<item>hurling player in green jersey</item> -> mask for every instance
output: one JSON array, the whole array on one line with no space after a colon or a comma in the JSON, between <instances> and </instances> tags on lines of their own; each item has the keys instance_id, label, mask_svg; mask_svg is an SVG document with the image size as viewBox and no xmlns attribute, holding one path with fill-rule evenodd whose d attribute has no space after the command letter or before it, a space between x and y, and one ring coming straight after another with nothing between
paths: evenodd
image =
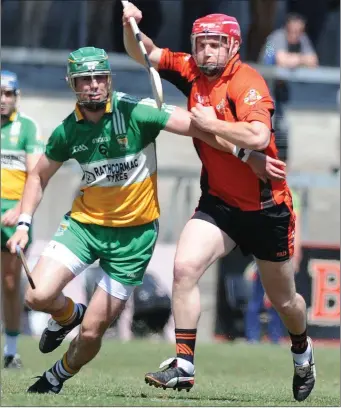
<instances>
[{"instance_id":1,"label":"hurling player in green jersey","mask_svg":"<svg viewBox=\"0 0 341 408\"><path fill-rule=\"evenodd\" d=\"M20 296L21 263L19 258L10 254L6 246L6 242L15 232L20 212L21 199L27 175L31 172L43 152L43 143L40 138L39 129L35 121L18 111L19 86L16 73L8 71L1 71L1 286L2 290L3 320L5 334L4 341L4 368L18 368L22 365L17 350L17 342L20 329L20 318L23 306ZM28 238L31 243L31 232Z\"/></svg>"}]
</instances>

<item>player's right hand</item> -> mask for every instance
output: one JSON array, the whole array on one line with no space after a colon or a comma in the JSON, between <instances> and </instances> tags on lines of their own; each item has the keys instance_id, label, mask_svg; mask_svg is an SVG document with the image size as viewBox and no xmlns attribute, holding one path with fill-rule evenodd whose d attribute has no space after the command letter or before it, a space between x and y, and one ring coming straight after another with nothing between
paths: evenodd
<instances>
[{"instance_id":1,"label":"player's right hand","mask_svg":"<svg viewBox=\"0 0 341 408\"><path fill-rule=\"evenodd\" d=\"M272 180L280 181L285 180L286 176L286 172L285 170L286 164L279 160L266 155L260 152L252 151L247 163L253 171L262 181L266 182L267 179Z\"/></svg>"},{"instance_id":2,"label":"player's right hand","mask_svg":"<svg viewBox=\"0 0 341 408\"><path fill-rule=\"evenodd\" d=\"M133 4L129 2L128 2L126 6L124 7L123 12L123 19L122 17L123 26L124 26L129 23L129 19L132 17L135 19L137 24L142 20L142 12Z\"/></svg>"},{"instance_id":3,"label":"player's right hand","mask_svg":"<svg viewBox=\"0 0 341 408\"><path fill-rule=\"evenodd\" d=\"M11 238L7 241L6 245L9 250L11 254L16 254L16 248L18 244L23 250L25 248L29 240L29 238L28 231L22 230L16 230L16 231Z\"/></svg>"}]
</instances>

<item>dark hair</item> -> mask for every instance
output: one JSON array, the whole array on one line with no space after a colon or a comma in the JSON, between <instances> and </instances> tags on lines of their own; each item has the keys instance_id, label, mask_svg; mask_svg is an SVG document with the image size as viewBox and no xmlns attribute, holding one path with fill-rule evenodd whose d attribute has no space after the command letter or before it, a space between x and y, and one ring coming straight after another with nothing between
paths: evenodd
<instances>
[{"instance_id":1,"label":"dark hair","mask_svg":"<svg viewBox=\"0 0 341 408\"><path fill-rule=\"evenodd\" d=\"M287 14L285 24L288 24L289 22L296 21L302 21L305 25L306 23L306 19L301 14L294 12Z\"/></svg>"}]
</instances>

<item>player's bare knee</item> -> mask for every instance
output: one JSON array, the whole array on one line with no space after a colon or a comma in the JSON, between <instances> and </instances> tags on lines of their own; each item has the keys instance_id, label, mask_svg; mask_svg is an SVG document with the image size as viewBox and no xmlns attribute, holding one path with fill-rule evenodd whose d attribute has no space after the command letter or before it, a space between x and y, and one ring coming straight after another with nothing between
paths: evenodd
<instances>
[{"instance_id":1,"label":"player's bare knee","mask_svg":"<svg viewBox=\"0 0 341 408\"><path fill-rule=\"evenodd\" d=\"M19 280L12 274L5 274L7 275L3 276L2 283L2 289L4 294L8 294L8 295L17 293L20 288L20 278Z\"/></svg>"},{"instance_id":2,"label":"player's bare knee","mask_svg":"<svg viewBox=\"0 0 341 408\"><path fill-rule=\"evenodd\" d=\"M33 289L29 287L26 291L25 296L25 303L28 307L32 309L32 310L43 311L48 307L52 300L50 296L42 290L39 290L37 286L33 291Z\"/></svg>"},{"instance_id":3,"label":"player's bare knee","mask_svg":"<svg viewBox=\"0 0 341 408\"><path fill-rule=\"evenodd\" d=\"M100 343L103 335L106 329L107 328L104 329L103 325L99 324L91 325L85 324L81 324L79 332L79 341L89 344Z\"/></svg>"},{"instance_id":4,"label":"player's bare knee","mask_svg":"<svg viewBox=\"0 0 341 408\"><path fill-rule=\"evenodd\" d=\"M1 278L1 284L3 292L8 294L13 293L17 293L20 288L21 272L20 266L19 268L15 265L8 263L4 262L2 263Z\"/></svg>"},{"instance_id":5,"label":"player's bare knee","mask_svg":"<svg viewBox=\"0 0 341 408\"><path fill-rule=\"evenodd\" d=\"M283 315L288 315L286 316L292 315L297 307L297 301L296 296L293 296L292 298L285 301L279 301L273 300L272 303L277 312Z\"/></svg>"},{"instance_id":6,"label":"player's bare knee","mask_svg":"<svg viewBox=\"0 0 341 408\"><path fill-rule=\"evenodd\" d=\"M175 259L174 268L174 279L173 283L175 286L179 285L183 288L189 286L194 286L198 281L201 274L200 271L201 267L199 263L195 260Z\"/></svg>"}]
</instances>

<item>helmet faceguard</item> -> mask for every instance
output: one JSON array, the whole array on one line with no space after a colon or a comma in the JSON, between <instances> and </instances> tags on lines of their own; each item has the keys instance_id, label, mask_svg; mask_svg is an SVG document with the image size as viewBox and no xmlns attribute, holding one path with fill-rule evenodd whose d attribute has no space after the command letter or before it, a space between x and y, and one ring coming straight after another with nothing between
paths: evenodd
<instances>
[{"instance_id":1,"label":"helmet faceguard","mask_svg":"<svg viewBox=\"0 0 341 408\"><path fill-rule=\"evenodd\" d=\"M112 91L112 74L108 56L104 50L92 47L85 47L71 53L68 59L67 79L71 88L76 94L78 104L91 111L96 111L104 108L107 102L111 99ZM105 75L108 77L107 82L107 94L104 99L96 101L81 99L85 92L77 92L76 87L76 78L87 76L95 77L100 75ZM88 96L90 96L95 94L89 91Z\"/></svg>"},{"instance_id":2,"label":"helmet faceguard","mask_svg":"<svg viewBox=\"0 0 341 408\"><path fill-rule=\"evenodd\" d=\"M16 74L12 72L3 70L1 73L1 92L13 94L9 97L12 99L12 103L1 101L1 117L9 117L17 108L18 97L20 94L18 79Z\"/></svg>"},{"instance_id":3,"label":"helmet faceguard","mask_svg":"<svg viewBox=\"0 0 341 408\"><path fill-rule=\"evenodd\" d=\"M236 54L235 47L235 42L238 41L240 47L241 42L241 36L239 24L235 18L222 14L212 14L196 20L193 25L191 37L192 53L194 59L199 69L207 76L214 76L219 75L223 72L231 58ZM202 64L198 61L197 54L197 39L204 36L206 40L213 36L219 38L219 52L216 58L216 63ZM224 42L226 43L227 49L227 55L223 62L222 60L221 62L219 53ZM239 48L237 50L238 53Z\"/></svg>"}]
</instances>

